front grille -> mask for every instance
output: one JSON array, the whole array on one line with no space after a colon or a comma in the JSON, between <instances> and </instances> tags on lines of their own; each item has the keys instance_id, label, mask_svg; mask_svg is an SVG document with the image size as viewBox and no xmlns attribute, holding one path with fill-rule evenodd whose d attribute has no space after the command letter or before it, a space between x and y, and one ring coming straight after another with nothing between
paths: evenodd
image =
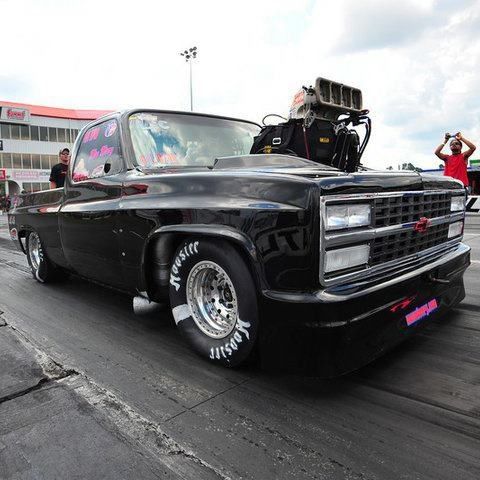
<instances>
[{"instance_id":1,"label":"front grille","mask_svg":"<svg viewBox=\"0 0 480 480\"><path fill-rule=\"evenodd\" d=\"M460 242L461 236L448 238L449 226L453 223L464 219L464 211L451 212L451 195L460 195L462 191L444 190L432 191L394 192L390 194L354 195L333 196L326 199L324 205L353 204L371 202L372 208L372 222L370 226L354 228L329 232L325 232L323 252L331 250L366 244L370 245L370 255L367 265L359 265L348 270L338 270L324 273L323 255L320 276L321 281L328 285L365 277L370 277L392 271L398 267L407 265L411 268L424 261L419 255L424 252L429 254L424 258L432 259L446 251L444 247ZM428 223L425 222L417 225L427 227L423 233L416 230L417 222L424 217L432 221ZM326 207L322 212L326 215Z\"/></svg>"},{"instance_id":2,"label":"front grille","mask_svg":"<svg viewBox=\"0 0 480 480\"><path fill-rule=\"evenodd\" d=\"M401 196L385 197L379 197L373 200L373 212L374 226L377 228L417 221L422 217L432 218L444 216L450 214L450 206L451 196L449 192L438 192L434 193L414 193Z\"/></svg>"},{"instance_id":3,"label":"front grille","mask_svg":"<svg viewBox=\"0 0 480 480\"><path fill-rule=\"evenodd\" d=\"M371 243L370 265L375 266L387 262L405 257L438 245L448 240L448 234L449 224L445 223L429 227L425 233L421 233L413 230L410 230L386 236L377 238Z\"/></svg>"}]
</instances>

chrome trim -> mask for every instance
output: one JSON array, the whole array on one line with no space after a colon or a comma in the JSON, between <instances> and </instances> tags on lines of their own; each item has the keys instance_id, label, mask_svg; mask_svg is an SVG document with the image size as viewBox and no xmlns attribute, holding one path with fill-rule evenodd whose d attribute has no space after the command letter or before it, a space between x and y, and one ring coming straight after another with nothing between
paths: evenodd
<instances>
[{"instance_id":1,"label":"chrome trim","mask_svg":"<svg viewBox=\"0 0 480 480\"><path fill-rule=\"evenodd\" d=\"M330 292L327 290L320 291L317 296L322 302L341 302L369 294L374 292L419 276L423 274L460 257L470 251L470 247L460 242L452 248L446 251L438 258L430 262L430 258L425 258L419 266L413 270L406 271L405 273L399 272L400 275L380 283L355 292L342 294L339 292ZM451 276L459 272L455 271L447 275ZM350 286L354 288L355 284Z\"/></svg>"},{"instance_id":2,"label":"chrome trim","mask_svg":"<svg viewBox=\"0 0 480 480\"><path fill-rule=\"evenodd\" d=\"M377 198L388 197L406 197L416 195L423 195L450 194L450 196L465 195L464 191L448 190L437 190L367 193L357 194L343 194L320 197L320 237L319 246L320 250L319 261L319 279L322 286L329 286L353 280L371 277L390 270L394 271L405 265L414 264L422 255L429 255L433 257L440 255L447 249L461 242L463 235L426 250L373 267L368 267L358 271L328 279L325 278L324 265L324 254L327 248L343 246L347 246L352 243L370 242L375 238L385 236L407 230L412 230L416 222L412 222L377 228L369 227L347 232L338 231L334 233L326 230L326 205L332 202L349 201L371 202ZM465 211L460 211L431 219L433 225L445 223L451 223L465 218Z\"/></svg>"},{"instance_id":3,"label":"chrome trim","mask_svg":"<svg viewBox=\"0 0 480 480\"><path fill-rule=\"evenodd\" d=\"M417 222L408 222L406 223L377 228L371 228L368 230L358 230L346 232L339 231L338 233L325 236L325 248L343 245L347 245L351 243L370 241L376 238L413 230ZM452 223L456 221L463 220L464 217L463 212L458 212L447 215L430 219L430 225L433 226L448 223Z\"/></svg>"},{"instance_id":4,"label":"chrome trim","mask_svg":"<svg viewBox=\"0 0 480 480\"><path fill-rule=\"evenodd\" d=\"M412 196L415 195L430 195L450 193L452 195L465 195L464 190L448 190L444 189L442 190L432 190L410 191L388 192L363 193L359 194L347 194L329 195L321 197L322 203L326 203L331 201L346 200L366 200L384 197Z\"/></svg>"},{"instance_id":5,"label":"chrome trim","mask_svg":"<svg viewBox=\"0 0 480 480\"><path fill-rule=\"evenodd\" d=\"M364 282L357 284L346 285L348 288L333 290L327 289L309 293L303 292L288 292L269 290L263 290L262 293L265 297L273 300L294 303L311 304L344 302L353 299L363 297L372 293L380 291L397 284L410 280L447 263L455 260L470 252L470 247L462 243L460 243L440 257L432 262L425 259L426 264L421 264L417 268L403 272L402 271L396 276L369 286ZM447 273L447 279L454 277L465 270L469 263ZM348 320L343 323L350 323Z\"/></svg>"},{"instance_id":6,"label":"chrome trim","mask_svg":"<svg viewBox=\"0 0 480 480\"><path fill-rule=\"evenodd\" d=\"M32 232L29 237L28 247L28 251L31 263L33 268L35 272L39 270L39 268L41 261L41 245L39 237L36 232Z\"/></svg>"},{"instance_id":7,"label":"chrome trim","mask_svg":"<svg viewBox=\"0 0 480 480\"><path fill-rule=\"evenodd\" d=\"M365 269L328 279L323 278L323 283L325 286L329 286L361 279L367 279L387 273L404 267L413 266L420 260L424 260L426 258L431 259L443 254L446 251L460 243L462 237L459 237L431 248L400 258L372 267L366 267Z\"/></svg>"},{"instance_id":8,"label":"chrome trim","mask_svg":"<svg viewBox=\"0 0 480 480\"><path fill-rule=\"evenodd\" d=\"M201 261L194 266L188 276L186 284L186 298L193 319L200 330L209 337L216 339L223 339L231 333L236 325L238 317L238 304L237 295L233 284L228 274L219 265L212 261Z\"/></svg>"}]
</instances>

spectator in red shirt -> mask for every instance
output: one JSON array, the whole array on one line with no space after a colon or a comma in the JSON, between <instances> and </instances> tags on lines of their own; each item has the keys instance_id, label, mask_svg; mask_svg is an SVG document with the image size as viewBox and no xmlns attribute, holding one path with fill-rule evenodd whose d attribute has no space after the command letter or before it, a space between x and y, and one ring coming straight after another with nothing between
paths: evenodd
<instances>
[{"instance_id":1,"label":"spectator in red shirt","mask_svg":"<svg viewBox=\"0 0 480 480\"><path fill-rule=\"evenodd\" d=\"M448 155L441 153L441 151L451 136L447 133L445 135L445 141L438 146L435 151L436 155L445 162L444 175L452 177L461 181L468 190L469 183L467 173L467 169L468 159L476 149L476 146L470 141L463 137L461 133L457 133L450 143L450 147L452 154ZM462 142L466 144L469 149L462 153Z\"/></svg>"}]
</instances>

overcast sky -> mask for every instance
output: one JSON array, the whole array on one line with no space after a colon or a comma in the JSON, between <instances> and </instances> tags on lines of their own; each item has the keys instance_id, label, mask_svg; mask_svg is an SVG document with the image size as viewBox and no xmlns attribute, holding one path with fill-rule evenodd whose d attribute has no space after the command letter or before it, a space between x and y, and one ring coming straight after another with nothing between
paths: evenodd
<instances>
[{"instance_id":1,"label":"overcast sky","mask_svg":"<svg viewBox=\"0 0 480 480\"><path fill-rule=\"evenodd\" d=\"M322 76L362 89L365 107L371 110L373 134L363 160L368 166L381 168L409 161L423 168L435 167L440 163L432 153L446 132L460 131L475 143L480 144L480 10L480 0L316 0L175 1L119 0L0 0L1 23L0 100L73 108L118 109L142 106L178 110L189 110L188 66L178 52L195 45L200 51L193 68L194 110L260 121L266 113L287 114L294 93L303 85L313 84L316 77Z\"/></svg>"}]
</instances>

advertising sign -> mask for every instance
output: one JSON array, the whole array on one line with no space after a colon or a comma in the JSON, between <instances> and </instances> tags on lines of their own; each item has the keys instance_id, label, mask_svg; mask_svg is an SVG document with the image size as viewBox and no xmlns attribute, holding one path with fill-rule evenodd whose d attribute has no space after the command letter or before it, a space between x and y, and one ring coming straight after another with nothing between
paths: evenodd
<instances>
[{"instance_id":1,"label":"advertising sign","mask_svg":"<svg viewBox=\"0 0 480 480\"><path fill-rule=\"evenodd\" d=\"M0 120L11 123L15 123L28 124L30 121L30 112L28 109L20 108L5 106L1 106Z\"/></svg>"},{"instance_id":2,"label":"advertising sign","mask_svg":"<svg viewBox=\"0 0 480 480\"><path fill-rule=\"evenodd\" d=\"M0 181L5 181L7 179L6 170L7 169L0 169Z\"/></svg>"},{"instance_id":3,"label":"advertising sign","mask_svg":"<svg viewBox=\"0 0 480 480\"><path fill-rule=\"evenodd\" d=\"M33 181L44 182L48 181L49 177L50 171L46 170L31 170L15 169L11 171L11 175L12 179L23 181Z\"/></svg>"},{"instance_id":4,"label":"advertising sign","mask_svg":"<svg viewBox=\"0 0 480 480\"><path fill-rule=\"evenodd\" d=\"M469 214L475 214L480 215L480 196L476 195L473 195L468 197L466 207L466 213Z\"/></svg>"}]
</instances>

